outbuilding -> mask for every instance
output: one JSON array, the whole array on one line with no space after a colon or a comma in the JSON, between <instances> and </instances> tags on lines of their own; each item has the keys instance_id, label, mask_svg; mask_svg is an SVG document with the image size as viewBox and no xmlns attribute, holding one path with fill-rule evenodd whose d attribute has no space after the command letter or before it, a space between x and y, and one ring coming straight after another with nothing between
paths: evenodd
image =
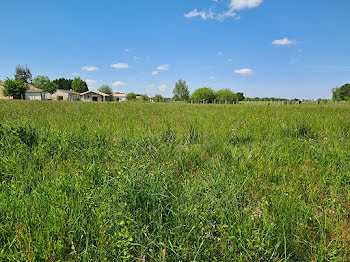
<instances>
[{"instance_id":1,"label":"outbuilding","mask_svg":"<svg viewBox=\"0 0 350 262\"><path fill-rule=\"evenodd\" d=\"M45 92L41 89L36 88L30 85L29 85L28 89L25 92L25 100L45 100Z\"/></svg>"},{"instance_id":2,"label":"outbuilding","mask_svg":"<svg viewBox=\"0 0 350 262\"><path fill-rule=\"evenodd\" d=\"M110 101L110 96L111 95L107 94L97 91L88 91L80 94L81 100L82 101L102 102L106 101Z\"/></svg>"},{"instance_id":3,"label":"outbuilding","mask_svg":"<svg viewBox=\"0 0 350 262\"><path fill-rule=\"evenodd\" d=\"M46 99L56 101L80 101L80 94L72 90L69 90L57 89L55 93L51 94L46 94Z\"/></svg>"}]
</instances>

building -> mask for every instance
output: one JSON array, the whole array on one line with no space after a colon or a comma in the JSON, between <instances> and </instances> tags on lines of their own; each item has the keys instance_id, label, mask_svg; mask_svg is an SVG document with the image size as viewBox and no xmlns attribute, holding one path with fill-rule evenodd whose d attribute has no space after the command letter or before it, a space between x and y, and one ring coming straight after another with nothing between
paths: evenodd
<instances>
[{"instance_id":1,"label":"building","mask_svg":"<svg viewBox=\"0 0 350 262\"><path fill-rule=\"evenodd\" d=\"M46 94L46 99L56 101L80 101L80 94L72 90L69 90L57 89L55 93L51 94Z\"/></svg>"},{"instance_id":2,"label":"building","mask_svg":"<svg viewBox=\"0 0 350 262\"><path fill-rule=\"evenodd\" d=\"M113 101L118 102L122 102L127 101L127 94L123 94L117 93L118 94L113 94ZM142 100L142 96L136 96L136 101L140 101Z\"/></svg>"},{"instance_id":3,"label":"building","mask_svg":"<svg viewBox=\"0 0 350 262\"><path fill-rule=\"evenodd\" d=\"M110 96L111 95L107 94L97 91L88 91L80 94L81 101L86 101L99 102L110 101Z\"/></svg>"},{"instance_id":4,"label":"building","mask_svg":"<svg viewBox=\"0 0 350 262\"><path fill-rule=\"evenodd\" d=\"M0 80L0 99L13 99L13 97L12 96L8 97L4 96L3 92L4 86L3 88L3 84Z\"/></svg>"},{"instance_id":5,"label":"building","mask_svg":"<svg viewBox=\"0 0 350 262\"><path fill-rule=\"evenodd\" d=\"M45 100L45 92L41 89L36 88L30 85L29 85L28 89L25 92L25 100Z\"/></svg>"}]
</instances>

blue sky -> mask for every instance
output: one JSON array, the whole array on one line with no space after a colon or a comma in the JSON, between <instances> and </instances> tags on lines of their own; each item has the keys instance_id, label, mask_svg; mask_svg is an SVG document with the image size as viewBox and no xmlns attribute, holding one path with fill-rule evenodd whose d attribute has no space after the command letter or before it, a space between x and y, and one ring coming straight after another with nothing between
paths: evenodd
<instances>
[{"instance_id":1,"label":"blue sky","mask_svg":"<svg viewBox=\"0 0 350 262\"><path fill-rule=\"evenodd\" d=\"M98 1L64 0L19 0L17 1L2 1L0 21L0 79L12 77L16 64L28 65L34 75L46 75L53 79L61 77L72 78L77 74L89 83L89 89L96 89L103 84L110 84L115 91L155 94L159 93L165 96L171 96L176 79L186 79L192 91L199 87L208 86L216 90L227 88L243 92L250 97L261 96L295 98L329 98L333 87L350 82L350 18L348 14L350 7L350 0L148 0L102 0Z\"/></svg>"}]
</instances>

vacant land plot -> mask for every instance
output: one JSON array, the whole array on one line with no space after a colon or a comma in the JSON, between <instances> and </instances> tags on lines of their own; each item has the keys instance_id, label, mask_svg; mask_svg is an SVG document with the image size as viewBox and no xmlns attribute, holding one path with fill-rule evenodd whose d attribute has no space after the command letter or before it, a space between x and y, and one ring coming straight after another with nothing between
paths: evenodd
<instances>
[{"instance_id":1,"label":"vacant land plot","mask_svg":"<svg viewBox=\"0 0 350 262\"><path fill-rule=\"evenodd\" d=\"M251 261L350 261L350 107L345 105L332 106L202 105L129 103L87 103L0 101L0 261L58 261Z\"/></svg>"}]
</instances>

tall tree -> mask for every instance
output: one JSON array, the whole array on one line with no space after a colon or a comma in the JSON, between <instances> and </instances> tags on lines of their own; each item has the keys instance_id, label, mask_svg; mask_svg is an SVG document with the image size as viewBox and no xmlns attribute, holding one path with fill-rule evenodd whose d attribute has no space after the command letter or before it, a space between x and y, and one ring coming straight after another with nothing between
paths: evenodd
<instances>
[{"instance_id":1,"label":"tall tree","mask_svg":"<svg viewBox=\"0 0 350 262\"><path fill-rule=\"evenodd\" d=\"M181 80L181 79L176 82L174 90L173 89L174 100L186 101L189 99L190 95L189 88L185 80Z\"/></svg>"},{"instance_id":2,"label":"tall tree","mask_svg":"<svg viewBox=\"0 0 350 262\"><path fill-rule=\"evenodd\" d=\"M26 86L31 83L32 79L32 75L30 70L27 65L25 66L17 65L16 68L15 75L14 73L15 80L18 80L22 82Z\"/></svg>"},{"instance_id":3,"label":"tall tree","mask_svg":"<svg viewBox=\"0 0 350 262\"><path fill-rule=\"evenodd\" d=\"M229 89L222 89L216 92L216 97L217 101L225 103L224 102L232 103L235 102L237 98L236 97L235 93L233 92Z\"/></svg>"},{"instance_id":4,"label":"tall tree","mask_svg":"<svg viewBox=\"0 0 350 262\"><path fill-rule=\"evenodd\" d=\"M98 91L106 94L113 95L113 91L111 87L108 85L102 85L98 90Z\"/></svg>"},{"instance_id":5,"label":"tall tree","mask_svg":"<svg viewBox=\"0 0 350 262\"><path fill-rule=\"evenodd\" d=\"M6 96L11 96L15 99L20 99L24 98L24 96L26 89L26 85L22 82L19 80L15 80L7 78L4 82L3 85L4 89L3 90L3 95Z\"/></svg>"},{"instance_id":6,"label":"tall tree","mask_svg":"<svg viewBox=\"0 0 350 262\"><path fill-rule=\"evenodd\" d=\"M88 87L86 82L81 79L80 77L77 77L73 80L72 85L72 89L77 92L80 93L82 93L88 91Z\"/></svg>"},{"instance_id":7,"label":"tall tree","mask_svg":"<svg viewBox=\"0 0 350 262\"><path fill-rule=\"evenodd\" d=\"M136 94L134 93L128 93L126 96L126 98L128 101L131 100L136 100Z\"/></svg>"},{"instance_id":8,"label":"tall tree","mask_svg":"<svg viewBox=\"0 0 350 262\"><path fill-rule=\"evenodd\" d=\"M58 88L57 84L51 81L50 80L47 76L41 76L39 75L33 79L32 83L35 88L38 88L44 90L45 92L53 94Z\"/></svg>"},{"instance_id":9,"label":"tall tree","mask_svg":"<svg viewBox=\"0 0 350 262\"><path fill-rule=\"evenodd\" d=\"M163 96L159 95L161 94L157 94L153 97L153 101L156 102L163 102L164 100Z\"/></svg>"},{"instance_id":10,"label":"tall tree","mask_svg":"<svg viewBox=\"0 0 350 262\"><path fill-rule=\"evenodd\" d=\"M53 81L56 85L57 83L58 89L68 90L71 90L72 88L72 84L73 80L71 79L59 78L61 79L57 79Z\"/></svg>"},{"instance_id":11,"label":"tall tree","mask_svg":"<svg viewBox=\"0 0 350 262\"><path fill-rule=\"evenodd\" d=\"M236 93L237 100L239 101L243 101L245 98L244 94L240 92Z\"/></svg>"},{"instance_id":12,"label":"tall tree","mask_svg":"<svg viewBox=\"0 0 350 262\"><path fill-rule=\"evenodd\" d=\"M216 95L214 91L210 88L206 87L202 88L200 88L195 90L191 96L191 100L192 100L195 102L199 102L199 103L204 101L206 103L212 103L216 97Z\"/></svg>"},{"instance_id":13,"label":"tall tree","mask_svg":"<svg viewBox=\"0 0 350 262\"><path fill-rule=\"evenodd\" d=\"M348 83L340 87L335 88L332 90L333 94L333 100L336 101L340 101L347 100L347 98L350 98L350 84Z\"/></svg>"}]
</instances>

